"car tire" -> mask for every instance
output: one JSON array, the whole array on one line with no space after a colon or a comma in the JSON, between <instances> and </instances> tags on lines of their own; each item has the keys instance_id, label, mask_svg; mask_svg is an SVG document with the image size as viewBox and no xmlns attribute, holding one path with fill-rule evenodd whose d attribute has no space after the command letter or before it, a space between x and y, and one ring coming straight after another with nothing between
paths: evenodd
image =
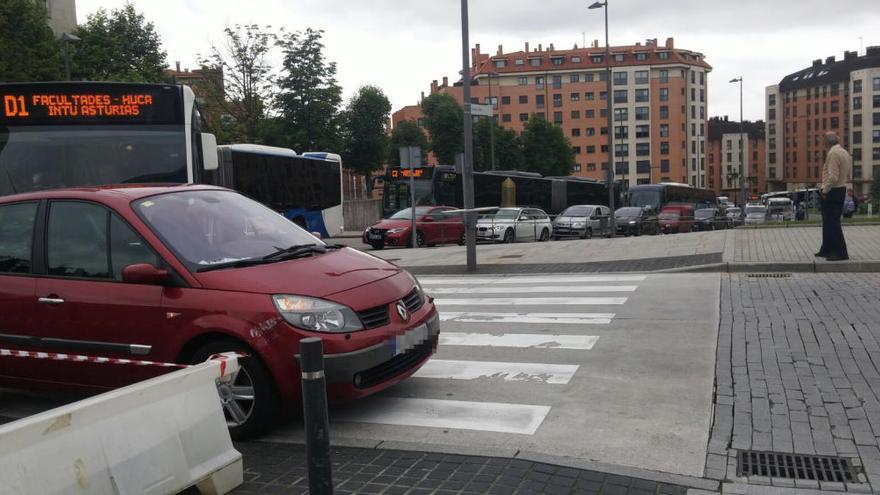
<instances>
[{"instance_id":1,"label":"car tire","mask_svg":"<svg viewBox=\"0 0 880 495\"><path fill-rule=\"evenodd\" d=\"M464 232L462 232L457 242L459 246L462 246L466 244L466 237Z\"/></svg>"},{"instance_id":2,"label":"car tire","mask_svg":"<svg viewBox=\"0 0 880 495\"><path fill-rule=\"evenodd\" d=\"M632 235L635 236L640 236L641 234L641 227L639 224L634 230L633 228Z\"/></svg>"},{"instance_id":3,"label":"car tire","mask_svg":"<svg viewBox=\"0 0 880 495\"><path fill-rule=\"evenodd\" d=\"M374 251L375 250L381 250L384 248L384 244L380 243L372 243L370 244Z\"/></svg>"},{"instance_id":4,"label":"car tire","mask_svg":"<svg viewBox=\"0 0 880 495\"><path fill-rule=\"evenodd\" d=\"M508 228L505 232L502 243L514 243L515 241L515 234L513 230Z\"/></svg>"},{"instance_id":5,"label":"car tire","mask_svg":"<svg viewBox=\"0 0 880 495\"><path fill-rule=\"evenodd\" d=\"M549 240L550 238L550 233L548 229L544 228L541 233L539 240L539 242L545 242Z\"/></svg>"},{"instance_id":6,"label":"car tire","mask_svg":"<svg viewBox=\"0 0 880 495\"><path fill-rule=\"evenodd\" d=\"M229 341L217 341L205 345L197 349L193 354L190 362L194 364L204 362L212 355L227 352L237 352L250 355L244 358L239 358L240 369L229 384L218 384L218 391L232 440L251 439L273 426L279 416L281 404L274 382L268 370L254 353L241 344ZM250 387L252 400L233 400L236 387L241 387L238 392L244 396ZM237 415L242 413L246 415L243 421L234 417L233 410ZM224 397L231 397L227 401Z\"/></svg>"},{"instance_id":7,"label":"car tire","mask_svg":"<svg viewBox=\"0 0 880 495\"><path fill-rule=\"evenodd\" d=\"M416 247L420 248L425 246L424 234L420 231L416 231ZM412 240L410 236L407 241L406 247L411 247L412 245Z\"/></svg>"},{"instance_id":8,"label":"car tire","mask_svg":"<svg viewBox=\"0 0 880 495\"><path fill-rule=\"evenodd\" d=\"M581 238L584 239L592 239L592 229L588 228L587 228Z\"/></svg>"}]
</instances>

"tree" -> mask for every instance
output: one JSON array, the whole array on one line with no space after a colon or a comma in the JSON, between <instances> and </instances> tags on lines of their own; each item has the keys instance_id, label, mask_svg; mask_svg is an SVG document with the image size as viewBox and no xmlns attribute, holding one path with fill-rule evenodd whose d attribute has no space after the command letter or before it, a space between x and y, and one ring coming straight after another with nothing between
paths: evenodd
<instances>
[{"instance_id":1,"label":"tree","mask_svg":"<svg viewBox=\"0 0 880 495\"><path fill-rule=\"evenodd\" d=\"M380 88L373 86L362 86L349 102L343 114L342 151L343 165L363 175L368 175L372 172L381 168L385 162L389 141L386 131L386 126L391 108L390 101Z\"/></svg>"},{"instance_id":2,"label":"tree","mask_svg":"<svg viewBox=\"0 0 880 495\"><path fill-rule=\"evenodd\" d=\"M336 64L325 60L323 52L324 46L321 41L323 30L308 29L287 34L277 41L283 53L282 74L278 81L279 91L277 102L281 116L285 123L289 137L289 146L298 151L337 150L340 146L339 123L339 108L342 102L341 89L336 79Z\"/></svg>"},{"instance_id":3,"label":"tree","mask_svg":"<svg viewBox=\"0 0 880 495\"><path fill-rule=\"evenodd\" d=\"M525 165L525 170L536 172L546 175L566 176L570 174L575 162L572 148L561 127L552 124L543 117L534 115L527 123L521 136Z\"/></svg>"},{"instance_id":4,"label":"tree","mask_svg":"<svg viewBox=\"0 0 880 495\"><path fill-rule=\"evenodd\" d=\"M492 170L491 161L492 148L491 144L493 137L490 133L494 132L495 161L497 170L513 170L522 169L524 164L522 147L520 139L514 131L502 128L493 119L481 118L473 127L473 157L474 171Z\"/></svg>"},{"instance_id":5,"label":"tree","mask_svg":"<svg viewBox=\"0 0 880 495\"><path fill-rule=\"evenodd\" d=\"M422 156L425 157L429 148L428 141L423 130L418 125L416 122L406 120L400 122L393 128L389 144L388 153L388 162L393 166L400 166L400 155L399 149L402 147L416 146L422 150Z\"/></svg>"},{"instance_id":6,"label":"tree","mask_svg":"<svg viewBox=\"0 0 880 495\"><path fill-rule=\"evenodd\" d=\"M453 164L455 160L455 155L463 151L463 110L451 95L439 93L434 93L424 99L421 105L424 125L430 136L429 150L433 152L441 164Z\"/></svg>"},{"instance_id":7,"label":"tree","mask_svg":"<svg viewBox=\"0 0 880 495\"><path fill-rule=\"evenodd\" d=\"M135 9L132 4L128 3L122 8L113 10L109 15L103 7L87 17L87 22L76 29L74 33L82 40L76 44L72 59L72 74L74 79L137 82L162 82L164 78L163 72L166 67L166 52L162 50L161 41L152 22L146 22L145 17Z\"/></svg>"},{"instance_id":8,"label":"tree","mask_svg":"<svg viewBox=\"0 0 880 495\"><path fill-rule=\"evenodd\" d=\"M23 81L40 81L61 80L64 76L60 42L56 39L48 25L45 3L31 0L3 0L0 4L0 81L10 82Z\"/></svg>"},{"instance_id":9,"label":"tree","mask_svg":"<svg viewBox=\"0 0 880 495\"><path fill-rule=\"evenodd\" d=\"M277 135L269 132L265 120L270 111L273 100L275 77L271 63L267 59L277 37L268 26L262 27L255 24L230 26L224 29L224 42L220 47L212 45L209 56L200 56L200 64L205 68L221 71L223 76L205 85L206 106L217 108L232 119L221 119L217 129L208 129L225 138L220 142L235 141L260 144L266 134Z\"/></svg>"}]
</instances>

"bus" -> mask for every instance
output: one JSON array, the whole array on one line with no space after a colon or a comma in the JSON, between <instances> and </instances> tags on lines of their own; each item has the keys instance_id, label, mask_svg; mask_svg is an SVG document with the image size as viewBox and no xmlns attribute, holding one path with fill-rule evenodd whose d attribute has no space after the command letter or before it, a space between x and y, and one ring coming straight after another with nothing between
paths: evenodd
<instances>
[{"instance_id":1,"label":"bus","mask_svg":"<svg viewBox=\"0 0 880 495\"><path fill-rule=\"evenodd\" d=\"M213 135L201 132L201 118L194 94L189 87L180 85L89 82L53 82L49 83L16 83L0 84L0 195L19 193L41 189L127 183L202 183L217 166L216 142Z\"/></svg>"},{"instance_id":2,"label":"bus","mask_svg":"<svg viewBox=\"0 0 880 495\"><path fill-rule=\"evenodd\" d=\"M818 208L820 205L820 201L819 188L808 188L789 191L784 191L772 192L761 195L760 203L767 205L770 199L775 198L787 198L791 200L796 207L798 207L803 203L810 208Z\"/></svg>"},{"instance_id":3,"label":"bus","mask_svg":"<svg viewBox=\"0 0 880 495\"><path fill-rule=\"evenodd\" d=\"M510 206L525 206L539 208L551 215L559 214L568 206L578 204L608 205L608 191L606 185L595 180L572 177L544 177L536 173L517 171L483 171L474 173L474 207L502 207L502 185L507 179L511 180L515 188ZM461 176L452 166L439 165L416 168L412 170L416 206L441 205L463 208L463 194ZM382 203L383 215L387 216L410 206L410 168L388 167L383 182Z\"/></svg>"},{"instance_id":4,"label":"bus","mask_svg":"<svg viewBox=\"0 0 880 495\"><path fill-rule=\"evenodd\" d=\"M273 209L308 231L320 233L322 237L330 237L342 233L344 225L342 199L342 165L340 155L313 152L297 155L292 149L249 144L218 145L219 166L216 180L209 181L214 184L233 189Z\"/></svg>"},{"instance_id":5,"label":"bus","mask_svg":"<svg viewBox=\"0 0 880 495\"><path fill-rule=\"evenodd\" d=\"M718 202L715 192L711 190L698 188L682 183L661 183L657 184L643 184L631 186L627 195L627 206L643 207L648 206L659 212L663 206L671 203L684 204L693 204L695 209L716 207Z\"/></svg>"}]
</instances>

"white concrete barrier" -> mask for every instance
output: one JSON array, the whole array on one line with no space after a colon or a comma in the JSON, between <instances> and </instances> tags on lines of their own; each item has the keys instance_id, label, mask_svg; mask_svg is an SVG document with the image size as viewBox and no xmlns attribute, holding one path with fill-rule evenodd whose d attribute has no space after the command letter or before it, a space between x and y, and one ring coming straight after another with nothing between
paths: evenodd
<instances>
[{"instance_id":1,"label":"white concrete barrier","mask_svg":"<svg viewBox=\"0 0 880 495\"><path fill-rule=\"evenodd\" d=\"M243 483L242 455L233 448L217 391L215 380L229 380L239 368L235 354L215 356L209 361L0 426L0 495L109 494L172 494L196 485L203 494L226 493Z\"/></svg>"}]
</instances>

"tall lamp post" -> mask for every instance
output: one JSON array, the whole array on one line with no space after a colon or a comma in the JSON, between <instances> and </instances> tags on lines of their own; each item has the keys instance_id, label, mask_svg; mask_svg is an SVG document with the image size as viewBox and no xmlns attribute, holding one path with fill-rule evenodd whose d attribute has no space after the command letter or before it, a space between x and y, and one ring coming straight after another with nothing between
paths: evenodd
<instances>
[{"instance_id":1,"label":"tall lamp post","mask_svg":"<svg viewBox=\"0 0 880 495\"><path fill-rule=\"evenodd\" d=\"M498 76L497 72L491 72L488 74L489 88L489 101L492 106L492 116L490 119L490 166L492 171L496 170L495 149L494 131L495 125L495 114L496 106L492 99L492 78ZM499 88L499 97L500 95L500 86Z\"/></svg>"},{"instance_id":2,"label":"tall lamp post","mask_svg":"<svg viewBox=\"0 0 880 495\"><path fill-rule=\"evenodd\" d=\"M66 80L71 81L70 57L69 50L69 44L81 41L81 39L75 35L65 32L61 34L61 39L63 43L63 53L65 66L65 70Z\"/></svg>"},{"instance_id":3,"label":"tall lamp post","mask_svg":"<svg viewBox=\"0 0 880 495\"><path fill-rule=\"evenodd\" d=\"M469 44L468 9L468 0L461 0L462 60L463 105L463 124L464 130L462 175L463 197L463 205L465 210L472 210L474 206L473 157L471 102L471 84ZM476 271L476 228L473 211L467 211L465 215L466 261L468 273Z\"/></svg>"},{"instance_id":4,"label":"tall lamp post","mask_svg":"<svg viewBox=\"0 0 880 495\"><path fill-rule=\"evenodd\" d=\"M739 155L740 169L739 173L741 204L743 207L746 203L746 199L745 166L745 159L747 155L744 150L743 135L744 124L743 121L743 79L741 75L740 77L731 79L729 83L739 83L740 99L740 117L739 148Z\"/></svg>"},{"instance_id":5,"label":"tall lamp post","mask_svg":"<svg viewBox=\"0 0 880 495\"><path fill-rule=\"evenodd\" d=\"M609 195L608 200L610 212L609 223L610 236L614 237L616 233L615 210L614 182L613 140L612 92L609 36L608 27L608 1L601 2L595 2L588 7L592 9L604 8L605 22L605 31L606 43L605 50L606 72L606 98L607 118L608 166L606 176L608 192Z\"/></svg>"}]
</instances>

